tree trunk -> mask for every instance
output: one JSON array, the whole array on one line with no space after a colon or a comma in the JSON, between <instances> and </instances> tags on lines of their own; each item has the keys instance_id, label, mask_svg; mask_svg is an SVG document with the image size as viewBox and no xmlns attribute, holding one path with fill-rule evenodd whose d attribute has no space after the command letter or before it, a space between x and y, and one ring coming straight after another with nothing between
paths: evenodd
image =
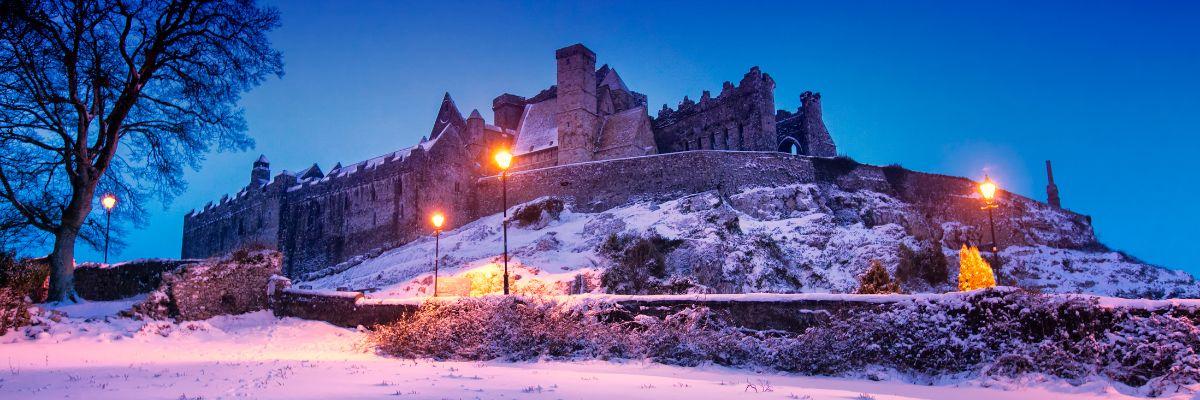
<instances>
[{"instance_id":1,"label":"tree trunk","mask_svg":"<svg viewBox=\"0 0 1200 400\"><path fill-rule=\"evenodd\" d=\"M74 231L64 227L55 236L53 251L49 256L50 272L50 291L47 301L76 302L78 297L74 288L74 246L78 234Z\"/></svg>"},{"instance_id":2,"label":"tree trunk","mask_svg":"<svg viewBox=\"0 0 1200 400\"><path fill-rule=\"evenodd\" d=\"M72 200L64 210L62 217L62 223L56 231L53 250L49 257L50 269L50 289L47 301L54 302L77 302L79 298L74 287L74 271L75 267L74 256L75 244L82 226L91 210L91 203L94 192L94 182L89 182L73 189Z\"/></svg>"}]
</instances>

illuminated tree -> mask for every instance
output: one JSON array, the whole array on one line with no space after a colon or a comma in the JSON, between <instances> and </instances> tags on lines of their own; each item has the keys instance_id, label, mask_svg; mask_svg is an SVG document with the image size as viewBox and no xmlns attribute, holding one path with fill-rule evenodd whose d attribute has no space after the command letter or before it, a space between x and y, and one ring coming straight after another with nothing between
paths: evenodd
<instances>
[{"instance_id":1,"label":"illuminated tree","mask_svg":"<svg viewBox=\"0 0 1200 400\"><path fill-rule=\"evenodd\" d=\"M963 245L960 252L959 291L966 291L992 287L996 286L995 278L991 267L982 257L977 247L969 247Z\"/></svg>"}]
</instances>

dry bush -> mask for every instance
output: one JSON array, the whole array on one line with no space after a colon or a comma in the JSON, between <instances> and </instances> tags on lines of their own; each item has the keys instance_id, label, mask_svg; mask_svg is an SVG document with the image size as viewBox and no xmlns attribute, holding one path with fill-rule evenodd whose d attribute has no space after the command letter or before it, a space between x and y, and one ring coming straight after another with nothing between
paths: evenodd
<instances>
[{"instance_id":1,"label":"dry bush","mask_svg":"<svg viewBox=\"0 0 1200 400\"><path fill-rule=\"evenodd\" d=\"M601 284L606 292L620 294L659 294L671 290L677 290L678 282L663 282L666 275L666 255L682 244L682 240L670 240L655 234L647 237L629 234L614 235L608 236L598 249L598 253L614 262L612 266L605 270L601 277Z\"/></svg>"},{"instance_id":2,"label":"dry bush","mask_svg":"<svg viewBox=\"0 0 1200 400\"><path fill-rule=\"evenodd\" d=\"M1025 375L1057 377L1079 385L1100 376L1135 388L1143 395L1157 396L1191 390L1200 384L1200 331L1194 321L1194 311L1169 309L1152 312L1102 307L1092 298L1032 294L1026 291L989 289L958 296L900 302L873 308L834 312L829 319L799 332L758 332L731 326L705 307L695 307L662 317L632 315L616 304L566 305L549 300L512 297L469 298L453 302L430 302L421 306L410 319L379 327L369 337L382 353L398 356L466 360L508 360L614 358L647 359L668 364L692 366L707 363L734 366L761 367L819 375L855 375L876 367L900 371L907 379L929 382L945 378L972 376L1014 378Z\"/></svg>"},{"instance_id":3,"label":"dry bush","mask_svg":"<svg viewBox=\"0 0 1200 400\"><path fill-rule=\"evenodd\" d=\"M897 251L899 262L896 269L896 279L907 287L921 287L922 282L930 287L935 289L946 284L949 278L949 267L947 259L941 250L940 244L933 242L929 242L920 250L915 250L904 244L900 244Z\"/></svg>"},{"instance_id":4,"label":"dry bush","mask_svg":"<svg viewBox=\"0 0 1200 400\"><path fill-rule=\"evenodd\" d=\"M424 303L411 317L395 323L379 327L371 333L370 339L382 353L404 357L428 357L453 360L525 360L543 357L554 358L594 358L627 357L633 354L620 339L625 337L622 326L602 323L599 318L603 310L579 310L551 301L508 296L500 297L465 298L454 302L433 301Z\"/></svg>"},{"instance_id":5,"label":"dry bush","mask_svg":"<svg viewBox=\"0 0 1200 400\"><path fill-rule=\"evenodd\" d=\"M36 303L45 301L48 293L49 264L45 258L18 260L12 254L0 252L0 287L9 288L15 293L23 297L27 296Z\"/></svg>"},{"instance_id":6,"label":"dry bush","mask_svg":"<svg viewBox=\"0 0 1200 400\"><path fill-rule=\"evenodd\" d=\"M6 287L0 287L0 335L4 335L9 329L13 329L30 324L30 318L29 309L31 305L26 296Z\"/></svg>"}]
</instances>

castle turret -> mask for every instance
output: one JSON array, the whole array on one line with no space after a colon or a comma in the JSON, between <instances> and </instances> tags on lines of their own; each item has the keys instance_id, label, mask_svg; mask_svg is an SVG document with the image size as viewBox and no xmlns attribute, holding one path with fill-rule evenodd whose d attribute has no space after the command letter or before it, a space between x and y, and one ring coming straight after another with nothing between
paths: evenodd
<instances>
[{"instance_id":1,"label":"castle turret","mask_svg":"<svg viewBox=\"0 0 1200 400\"><path fill-rule=\"evenodd\" d=\"M466 135L463 139L466 148L471 157L482 165L486 165L487 139L485 131L486 125L484 120L479 111L475 108L466 120Z\"/></svg>"},{"instance_id":2,"label":"castle turret","mask_svg":"<svg viewBox=\"0 0 1200 400\"><path fill-rule=\"evenodd\" d=\"M1047 203L1056 208L1061 208L1061 201L1059 195L1059 191L1054 181L1051 163L1051 160L1046 160L1046 168L1048 183L1046 188L1047 192Z\"/></svg>"},{"instance_id":3,"label":"castle turret","mask_svg":"<svg viewBox=\"0 0 1200 400\"><path fill-rule=\"evenodd\" d=\"M596 54L580 43L556 50L557 68L557 112L556 117L559 146L558 151L558 165L590 161L594 158L599 121L597 114L596 75L595 64Z\"/></svg>"},{"instance_id":4,"label":"castle turret","mask_svg":"<svg viewBox=\"0 0 1200 400\"><path fill-rule=\"evenodd\" d=\"M506 93L494 98L493 103L494 123L501 128L515 130L517 129L524 109L525 102L525 98L515 95Z\"/></svg>"},{"instance_id":5,"label":"castle turret","mask_svg":"<svg viewBox=\"0 0 1200 400\"><path fill-rule=\"evenodd\" d=\"M251 172L250 183L251 186L260 186L265 185L270 182L270 167L269 161L264 155L260 155L260 157L253 163L253 167Z\"/></svg>"}]
</instances>

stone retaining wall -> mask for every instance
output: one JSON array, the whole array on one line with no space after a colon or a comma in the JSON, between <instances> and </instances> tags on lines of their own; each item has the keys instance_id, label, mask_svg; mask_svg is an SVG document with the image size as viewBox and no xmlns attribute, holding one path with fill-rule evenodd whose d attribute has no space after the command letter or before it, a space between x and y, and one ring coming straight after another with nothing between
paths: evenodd
<instances>
[{"instance_id":1,"label":"stone retaining wall","mask_svg":"<svg viewBox=\"0 0 1200 400\"><path fill-rule=\"evenodd\" d=\"M878 223L896 222L920 240L943 241L953 249L964 243L982 243L976 228L988 225L987 213L982 212L976 182L966 178L916 172L897 166L882 167L858 163L850 159L799 156L775 152L689 151L676 153L566 165L511 173L508 178L508 205L512 206L546 196L562 198L572 204L575 211L598 212L640 201L662 201L714 190L725 196L732 196L746 189L778 187L801 184L829 185L844 191L868 190L889 195L912 205L914 211L912 220L892 221L882 218ZM1006 191L998 191L995 213L996 232L1000 245L1044 245L1063 248L1084 248L1098 246L1089 217ZM477 180L476 218L501 212L501 186L496 175ZM965 228L974 233L965 236L957 227Z\"/></svg>"},{"instance_id":2,"label":"stone retaining wall","mask_svg":"<svg viewBox=\"0 0 1200 400\"><path fill-rule=\"evenodd\" d=\"M272 277L268 290L270 307L277 317L293 317L312 320L318 320L344 327L369 326L397 321L409 315L420 306L416 303L391 303L366 299L361 292L332 292L292 289L290 280L280 276Z\"/></svg>"},{"instance_id":3,"label":"stone retaining wall","mask_svg":"<svg viewBox=\"0 0 1200 400\"><path fill-rule=\"evenodd\" d=\"M78 294L85 299L92 301L108 301L122 299L154 290L161 284L163 273L175 270L183 266L197 263L201 260L189 260L145 259L110 265L91 263L80 264L75 271L75 287Z\"/></svg>"}]
</instances>

